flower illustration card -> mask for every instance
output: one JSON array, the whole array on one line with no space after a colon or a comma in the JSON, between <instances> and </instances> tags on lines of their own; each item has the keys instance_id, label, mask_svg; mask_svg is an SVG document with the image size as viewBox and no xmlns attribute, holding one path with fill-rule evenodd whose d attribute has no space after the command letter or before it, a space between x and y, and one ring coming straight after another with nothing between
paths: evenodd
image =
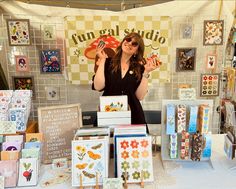
<instances>
[{"instance_id":1,"label":"flower illustration card","mask_svg":"<svg viewBox=\"0 0 236 189\"><path fill-rule=\"evenodd\" d=\"M30 186L37 185L38 179L38 160L35 158L28 158L26 159L20 159L19 164L19 173L18 182L18 186Z\"/></svg>"},{"instance_id":2,"label":"flower illustration card","mask_svg":"<svg viewBox=\"0 0 236 189\"><path fill-rule=\"evenodd\" d=\"M98 179L98 185L102 185L104 177L108 177L108 142L110 142L106 139L95 139L93 140L76 140L72 141L72 186L92 186L96 185L96 179Z\"/></svg>"},{"instance_id":3,"label":"flower illustration card","mask_svg":"<svg viewBox=\"0 0 236 189\"><path fill-rule=\"evenodd\" d=\"M128 109L128 100L126 95L121 95L119 96L100 96L100 109L101 113L103 111L107 112L116 111L127 111Z\"/></svg>"},{"instance_id":4,"label":"flower illustration card","mask_svg":"<svg viewBox=\"0 0 236 189\"><path fill-rule=\"evenodd\" d=\"M18 172L17 161L15 160L8 160L4 161L0 161L0 175L4 177L5 179L5 187L15 187L17 183L17 178Z\"/></svg>"},{"instance_id":5,"label":"flower illustration card","mask_svg":"<svg viewBox=\"0 0 236 189\"><path fill-rule=\"evenodd\" d=\"M152 145L151 138L152 137L149 136L145 137L129 138L127 137L117 138L117 165L118 177L120 177L124 180L126 176L127 183L139 183L143 181L144 182L152 182L153 180L153 173L152 152Z\"/></svg>"}]
</instances>

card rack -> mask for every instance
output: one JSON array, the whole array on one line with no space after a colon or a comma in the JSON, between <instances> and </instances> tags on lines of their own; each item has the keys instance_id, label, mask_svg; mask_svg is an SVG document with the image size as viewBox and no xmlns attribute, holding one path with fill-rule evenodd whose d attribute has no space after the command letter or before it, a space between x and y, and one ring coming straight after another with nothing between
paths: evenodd
<instances>
[{"instance_id":1,"label":"card rack","mask_svg":"<svg viewBox=\"0 0 236 189\"><path fill-rule=\"evenodd\" d=\"M213 100L190 100L192 101L184 100L163 100L162 103L162 125L161 144L161 154L162 160L181 161L192 161L190 158L186 160L180 159L180 155L179 157L180 151L180 140L181 140L179 136L181 136L182 135L178 134L178 157L174 159L171 159L169 153L169 144L170 142L169 135L166 134L166 108L167 104L171 104L176 105L183 104L187 106L193 105L197 105L198 106L203 104L205 105L209 105L210 109L209 114L209 124L208 133L211 132L212 125L213 109ZM210 161L210 158L201 158L201 161ZM191 152L191 149L190 150Z\"/></svg>"}]
</instances>

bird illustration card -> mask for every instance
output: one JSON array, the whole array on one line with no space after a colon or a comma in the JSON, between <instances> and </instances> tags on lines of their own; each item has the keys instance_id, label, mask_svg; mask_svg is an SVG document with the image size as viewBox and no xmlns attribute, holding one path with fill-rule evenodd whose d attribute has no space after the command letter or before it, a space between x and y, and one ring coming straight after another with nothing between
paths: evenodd
<instances>
[{"instance_id":1,"label":"bird illustration card","mask_svg":"<svg viewBox=\"0 0 236 189\"><path fill-rule=\"evenodd\" d=\"M18 186L32 186L37 185L38 179L38 162L37 158L22 158L24 159L20 159L19 164L19 169L18 182Z\"/></svg>"},{"instance_id":2,"label":"bird illustration card","mask_svg":"<svg viewBox=\"0 0 236 189\"><path fill-rule=\"evenodd\" d=\"M108 177L108 142L110 142L106 139L99 139L95 140L76 140L72 141L72 186L95 186L97 181L98 185L102 185L104 177Z\"/></svg>"},{"instance_id":3,"label":"bird illustration card","mask_svg":"<svg viewBox=\"0 0 236 189\"><path fill-rule=\"evenodd\" d=\"M153 172L152 151L152 145L151 138L152 137L148 136L146 137L140 137L136 138L130 137L131 138L125 137L117 138L117 147L116 145L117 153L117 166L118 178L122 178L127 181L127 183L153 182Z\"/></svg>"},{"instance_id":4,"label":"bird illustration card","mask_svg":"<svg viewBox=\"0 0 236 189\"><path fill-rule=\"evenodd\" d=\"M17 177L18 173L17 160L7 160L5 161L0 161L0 175L4 177L5 180L4 185L5 183L5 187L15 187L17 184Z\"/></svg>"},{"instance_id":5,"label":"bird illustration card","mask_svg":"<svg viewBox=\"0 0 236 189\"><path fill-rule=\"evenodd\" d=\"M121 111L128 111L128 99L126 95L122 95L118 96L100 96L100 111L103 112Z\"/></svg>"}]
</instances>

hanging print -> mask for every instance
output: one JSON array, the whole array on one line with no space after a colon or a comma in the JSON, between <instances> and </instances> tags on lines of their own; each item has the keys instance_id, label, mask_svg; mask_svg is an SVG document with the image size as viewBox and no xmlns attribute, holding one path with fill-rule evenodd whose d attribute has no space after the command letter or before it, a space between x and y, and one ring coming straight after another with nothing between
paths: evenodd
<instances>
[{"instance_id":1,"label":"hanging print","mask_svg":"<svg viewBox=\"0 0 236 189\"><path fill-rule=\"evenodd\" d=\"M27 19L8 19L7 21L6 19L7 25L8 35L9 45L12 46L26 46L31 44L30 39L30 27L29 20Z\"/></svg>"},{"instance_id":2,"label":"hanging print","mask_svg":"<svg viewBox=\"0 0 236 189\"><path fill-rule=\"evenodd\" d=\"M176 51L176 71L179 72L190 71L194 71L195 69L196 52L196 48L177 48Z\"/></svg>"},{"instance_id":3,"label":"hanging print","mask_svg":"<svg viewBox=\"0 0 236 189\"><path fill-rule=\"evenodd\" d=\"M200 96L204 97L217 96L219 95L219 80L220 74L201 74L201 80L200 85L201 83L200 90Z\"/></svg>"},{"instance_id":4,"label":"hanging print","mask_svg":"<svg viewBox=\"0 0 236 189\"><path fill-rule=\"evenodd\" d=\"M40 54L41 62L40 64L41 68L41 73L61 73L60 56L60 50L58 49L56 50L42 50Z\"/></svg>"},{"instance_id":5,"label":"hanging print","mask_svg":"<svg viewBox=\"0 0 236 189\"><path fill-rule=\"evenodd\" d=\"M215 54L207 54L206 61L206 68L212 70L216 68L217 55Z\"/></svg>"},{"instance_id":6,"label":"hanging print","mask_svg":"<svg viewBox=\"0 0 236 189\"><path fill-rule=\"evenodd\" d=\"M222 20L206 20L204 21L203 38L203 45L222 45L223 43L223 37L224 25L224 21Z\"/></svg>"},{"instance_id":7,"label":"hanging print","mask_svg":"<svg viewBox=\"0 0 236 189\"><path fill-rule=\"evenodd\" d=\"M28 58L26 56L22 55L17 55L16 57L15 55L16 63L16 71L19 72L29 72L29 65Z\"/></svg>"},{"instance_id":8,"label":"hanging print","mask_svg":"<svg viewBox=\"0 0 236 189\"><path fill-rule=\"evenodd\" d=\"M46 41L51 41L56 39L56 32L55 25L43 25L42 27L42 31L43 39Z\"/></svg>"}]
</instances>

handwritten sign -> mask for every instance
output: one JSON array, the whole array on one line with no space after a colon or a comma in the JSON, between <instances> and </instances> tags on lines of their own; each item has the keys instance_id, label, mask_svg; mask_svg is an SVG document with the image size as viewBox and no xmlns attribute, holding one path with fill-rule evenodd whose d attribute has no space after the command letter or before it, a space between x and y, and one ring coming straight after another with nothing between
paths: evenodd
<instances>
[{"instance_id":1,"label":"handwritten sign","mask_svg":"<svg viewBox=\"0 0 236 189\"><path fill-rule=\"evenodd\" d=\"M43 156L42 159L43 163L51 163L53 159L60 158L71 158L71 142L77 129L79 129L82 125L82 117L81 113L80 104L73 104L69 105L64 105L48 107L38 108L39 131L43 133L44 139L44 143L42 148L42 152Z\"/></svg>"}]
</instances>

